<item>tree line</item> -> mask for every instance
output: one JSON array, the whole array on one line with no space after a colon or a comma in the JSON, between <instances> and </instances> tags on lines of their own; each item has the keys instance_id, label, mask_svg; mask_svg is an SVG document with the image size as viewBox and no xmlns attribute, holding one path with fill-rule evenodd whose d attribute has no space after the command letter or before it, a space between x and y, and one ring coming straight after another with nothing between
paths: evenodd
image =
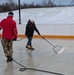
<instances>
[{"instance_id":1,"label":"tree line","mask_svg":"<svg viewBox=\"0 0 74 75\"><path fill-rule=\"evenodd\" d=\"M12 3L8 3L2 4L0 6L0 12L5 12L13 10L18 10L19 9L19 5L13 2ZM34 2L30 3L32 4L25 4L27 3L20 4L20 8L22 9L29 8L36 8L49 7L53 6L53 4L49 4L49 5L45 3L41 4L34 4Z\"/></svg>"},{"instance_id":2,"label":"tree line","mask_svg":"<svg viewBox=\"0 0 74 75\"><path fill-rule=\"evenodd\" d=\"M30 4L25 4L27 3L20 4L20 8L22 9L29 8L38 8L49 7L62 6L69 6L67 5L55 5L53 1L55 0L51 1L53 0L43 0L42 3L43 4L36 4L33 2ZM14 10L18 10L19 9L19 5L13 0L6 0L9 2L2 4L0 4L0 12L5 12ZM20 1L21 1L22 0L20 0ZM73 1L74 3L74 0Z\"/></svg>"}]
</instances>

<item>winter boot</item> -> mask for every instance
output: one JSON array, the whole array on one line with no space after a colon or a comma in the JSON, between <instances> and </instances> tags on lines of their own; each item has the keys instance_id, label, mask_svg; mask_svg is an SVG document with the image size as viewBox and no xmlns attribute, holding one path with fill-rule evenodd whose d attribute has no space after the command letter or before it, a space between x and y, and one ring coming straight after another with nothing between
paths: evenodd
<instances>
[{"instance_id":1,"label":"winter boot","mask_svg":"<svg viewBox=\"0 0 74 75\"><path fill-rule=\"evenodd\" d=\"M29 48L27 44L25 47L28 48Z\"/></svg>"},{"instance_id":2,"label":"winter boot","mask_svg":"<svg viewBox=\"0 0 74 75\"><path fill-rule=\"evenodd\" d=\"M35 49L31 46L27 49L33 50Z\"/></svg>"},{"instance_id":3,"label":"winter boot","mask_svg":"<svg viewBox=\"0 0 74 75\"><path fill-rule=\"evenodd\" d=\"M8 56L7 57L7 58L6 62L10 62L14 59L12 57Z\"/></svg>"}]
</instances>

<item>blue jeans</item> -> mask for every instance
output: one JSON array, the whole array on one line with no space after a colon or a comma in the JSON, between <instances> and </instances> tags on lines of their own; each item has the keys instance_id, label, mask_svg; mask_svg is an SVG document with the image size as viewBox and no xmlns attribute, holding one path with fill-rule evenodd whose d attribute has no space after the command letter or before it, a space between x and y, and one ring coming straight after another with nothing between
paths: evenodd
<instances>
[{"instance_id":1,"label":"blue jeans","mask_svg":"<svg viewBox=\"0 0 74 75\"><path fill-rule=\"evenodd\" d=\"M32 46L31 40L32 42L32 37L28 37L27 35L28 40L27 45Z\"/></svg>"}]
</instances>

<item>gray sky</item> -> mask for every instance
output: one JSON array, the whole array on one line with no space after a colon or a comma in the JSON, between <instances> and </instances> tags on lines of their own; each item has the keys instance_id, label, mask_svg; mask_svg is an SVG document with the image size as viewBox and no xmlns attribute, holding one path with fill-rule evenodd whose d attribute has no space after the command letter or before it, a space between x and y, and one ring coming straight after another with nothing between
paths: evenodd
<instances>
[{"instance_id":1,"label":"gray sky","mask_svg":"<svg viewBox=\"0 0 74 75\"><path fill-rule=\"evenodd\" d=\"M33 3L31 2L37 3L41 3L43 1L41 0L20 0L21 3ZM17 1L19 0L15 0Z\"/></svg>"},{"instance_id":2,"label":"gray sky","mask_svg":"<svg viewBox=\"0 0 74 75\"><path fill-rule=\"evenodd\" d=\"M20 0L20 3L33 3L31 2L37 3L41 3L43 1L41 0ZM3 3L8 2L8 0L0 0L0 4ZM14 0L12 1L18 2L18 0Z\"/></svg>"},{"instance_id":3,"label":"gray sky","mask_svg":"<svg viewBox=\"0 0 74 75\"><path fill-rule=\"evenodd\" d=\"M38 2L38 4L43 3L41 2L45 0L20 0L21 4L24 3L32 3L33 2L37 4ZM51 0L55 2L53 3L59 4L57 3L62 4L64 4L62 3L67 4L72 2L72 0ZM0 0L0 4L3 3L4 3L9 0ZM18 0L14 0L12 1L18 2Z\"/></svg>"},{"instance_id":4,"label":"gray sky","mask_svg":"<svg viewBox=\"0 0 74 75\"><path fill-rule=\"evenodd\" d=\"M59 3L59 4L69 4L69 3L72 3L73 0L52 0L53 2L57 4ZM30 3L34 2L34 3L42 3L42 1L44 1L44 0L20 0L22 4L23 2ZM18 1L18 0L17 0ZM45 0L46 1L46 0Z\"/></svg>"}]
</instances>

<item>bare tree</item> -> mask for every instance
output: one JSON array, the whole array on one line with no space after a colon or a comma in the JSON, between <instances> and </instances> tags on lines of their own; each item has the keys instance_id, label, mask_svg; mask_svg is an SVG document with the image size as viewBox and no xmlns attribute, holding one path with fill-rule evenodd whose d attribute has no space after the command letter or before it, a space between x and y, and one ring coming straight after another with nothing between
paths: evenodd
<instances>
[{"instance_id":1,"label":"bare tree","mask_svg":"<svg viewBox=\"0 0 74 75\"><path fill-rule=\"evenodd\" d=\"M42 3L42 4L44 7L47 6L47 0L43 0Z\"/></svg>"},{"instance_id":2,"label":"bare tree","mask_svg":"<svg viewBox=\"0 0 74 75\"><path fill-rule=\"evenodd\" d=\"M73 1L73 6L74 4L74 0Z\"/></svg>"},{"instance_id":3,"label":"bare tree","mask_svg":"<svg viewBox=\"0 0 74 75\"><path fill-rule=\"evenodd\" d=\"M51 0L48 0L48 6L51 6L51 2L52 4Z\"/></svg>"},{"instance_id":4,"label":"bare tree","mask_svg":"<svg viewBox=\"0 0 74 75\"><path fill-rule=\"evenodd\" d=\"M43 0L42 5L45 6L54 6L54 0Z\"/></svg>"},{"instance_id":5,"label":"bare tree","mask_svg":"<svg viewBox=\"0 0 74 75\"><path fill-rule=\"evenodd\" d=\"M14 6L13 5L15 4L15 0L6 0L10 3L11 11L12 11Z\"/></svg>"},{"instance_id":6,"label":"bare tree","mask_svg":"<svg viewBox=\"0 0 74 75\"><path fill-rule=\"evenodd\" d=\"M48 6L54 6L54 4L52 0L48 0Z\"/></svg>"}]
</instances>

